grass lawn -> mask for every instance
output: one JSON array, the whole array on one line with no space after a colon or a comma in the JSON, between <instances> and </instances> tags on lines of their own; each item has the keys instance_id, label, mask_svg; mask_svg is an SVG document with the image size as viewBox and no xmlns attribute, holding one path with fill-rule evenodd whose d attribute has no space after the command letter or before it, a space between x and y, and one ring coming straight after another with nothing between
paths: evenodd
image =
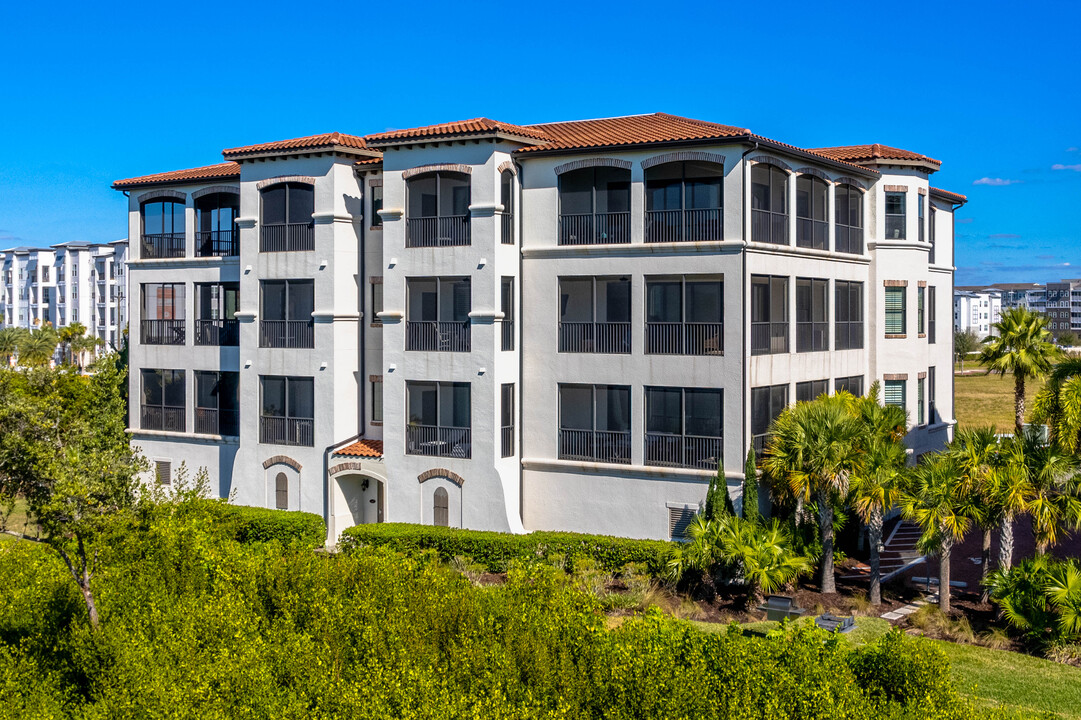
<instances>
[{"instance_id":1,"label":"grass lawn","mask_svg":"<svg viewBox=\"0 0 1081 720\"><path fill-rule=\"evenodd\" d=\"M959 427L968 427L994 425L1002 432L1011 432L1013 427L1013 379L1011 375L1004 376L976 374L974 375L954 376L955 388L955 414ZM1030 409L1033 397L1043 385L1043 380L1026 382L1026 409Z\"/></svg>"},{"instance_id":2,"label":"grass lawn","mask_svg":"<svg viewBox=\"0 0 1081 720\"><path fill-rule=\"evenodd\" d=\"M11 514L4 516L0 510L0 529L19 533L36 537L40 535L37 525L29 523L25 512L26 508L25 502L17 498L13 507Z\"/></svg>"}]
</instances>

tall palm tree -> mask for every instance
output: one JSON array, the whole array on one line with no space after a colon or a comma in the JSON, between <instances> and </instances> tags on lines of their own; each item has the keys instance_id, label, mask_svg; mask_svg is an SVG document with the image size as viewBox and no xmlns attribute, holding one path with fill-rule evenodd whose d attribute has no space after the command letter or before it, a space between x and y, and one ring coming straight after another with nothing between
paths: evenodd
<instances>
[{"instance_id":1,"label":"tall palm tree","mask_svg":"<svg viewBox=\"0 0 1081 720\"><path fill-rule=\"evenodd\" d=\"M923 532L920 544L923 549L936 552L940 559L939 582L939 607L944 612L950 612L950 562L954 545L964 537L972 522L973 509L970 496L966 492L956 460L947 453L936 453L914 470L908 490L901 502L902 513L920 527Z\"/></svg>"},{"instance_id":2,"label":"tall palm tree","mask_svg":"<svg viewBox=\"0 0 1081 720\"><path fill-rule=\"evenodd\" d=\"M1034 398L1032 412L1033 421L1047 424L1049 428L1049 440L1056 442L1066 451L1072 454L1078 454L1081 449L1081 358L1069 358L1055 365L1050 374L1047 382Z\"/></svg>"},{"instance_id":3,"label":"tall palm tree","mask_svg":"<svg viewBox=\"0 0 1081 720\"><path fill-rule=\"evenodd\" d=\"M74 342L77 338L82 338L86 332L86 328L82 323L74 322L58 330L58 335L62 350L64 362L73 362Z\"/></svg>"},{"instance_id":4,"label":"tall palm tree","mask_svg":"<svg viewBox=\"0 0 1081 720\"><path fill-rule=\"evenodd\" d=\"M820 563L821 593L835 593L834 559L833 500L847 496L850 479L859 467L862 459L860 444L863 427L851 410L851 395L821 396L810 402L799 403L784 410L771 425L769 451L763 463L764 470L774 483L787 487L799 499L816 501L822 550Z\"/></svg>"},{"instance_id":5,"label":"tall palm tree","mask_svg":"<svg viewBox=\"0 0 1081 720\"><path fill-rule=\"evenodd\" d=\"M19 345L19 359L22 364L29 365L46 365L55 352L57 345L56 337L53 333L42 330L33 333Z\"/></svg>"},{"instance_id":6,"label":"tall palm tree","mask_svg":"<svg viewBox=\"0 0 1081 720\"><path fill-rule=\"evenodd\" d=\"M947 450L957 462L965 485L965 491L972 494L977 502L979 512L974 518L982 532L982 556L981 572L982 602L988 602L989 592L986 582L990 569L992 532L1001 526L1002 509L999 501L998 482L1001 476L996 471L1001 461L1000 448L994 427L960 429Z\"/></svg>"},{"instance_id":7,"label":"tall palm tree","mask_svg":"<svg viewBox=\"0 0 1081 720\"><path fill-rule=\"evenodd\" d=\"M1081 528L1081 480L1078 476L1079 464L1077 458L1061 450L1057 445L1042 443L1036 432L1029 432L1024 439L1024 454L1030 492L1025 504L1025 512L1030 516L1038 553L1043 554L1052 546L1056 544L1067 530Z\"/></svg>"},{"instance_id":8,"label":"tall palm tree","mask_svg":"<svg viewBox=\"0 0 1081 720\"><path fill-rule=\"evenodd\" d=\"M1046 316L1018 307L1003 311L1000 321L993 325L998 334L985 338L979 361L987 367L987 373L994 372L1001 375L1012 374L1014 379L1015 435L1021 435L1023 431L1025 403L1025 380L1042 377L1050 371L1052 363L1061 357L1061 352L1051 340L1051 332L1046 328L1048 321Z\"/></svg>"},{"instance_id":9,"label":"tall palm tree","mask_svg":"<svg viewBox=\"0 0 1081 720\"><path fill-rule=\"evenodd\" d=\"M1014 542L1013 524L1017 516L1025 511L1032 492L1025 452L1025 437L1012 437L1000 443L999 461L992 470L993 478L991 482L993 495L988 515L997 515L999 523L1000 548L998 562L998 570L1008 571L1012 565Z\"/></svg>"},{"instance_id":10,"label":"tall palm tree","mask_svg":"<svg viewBox=\"0 0 1081 720\"><path fill-rule=\"evenodd\" d=\"M10 362L10 359L17 354L19 345L21 338L17 328L9 327L0 329L0 356L3 356L5 364Z\"/></svg>"}]
</instances>

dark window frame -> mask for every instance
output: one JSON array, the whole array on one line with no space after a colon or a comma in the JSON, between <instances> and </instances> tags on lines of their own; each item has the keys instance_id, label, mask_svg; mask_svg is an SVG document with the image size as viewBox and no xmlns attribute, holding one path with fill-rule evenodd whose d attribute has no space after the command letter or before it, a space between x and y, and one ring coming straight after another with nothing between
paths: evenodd
<instances>
[{"instance_id":1,"label":"dark window frame","mask_svg":"<svg viewBox=\"0 0 1081 720\"><path fill-rule=\"evenodd\" d=\"M808 174L796 175L796 246L821 250L829 250L829 224L828 220L829 204L829 183L816 176ZM806 193L806 204L809 214L802 214L802 193ZM821 209L818 204L819 197L821 201Z\"/></svg>"},{"instance_id":2,"label":"dark window frame","mask_svg":"<svg viewBox=\"0 0 1081 720\"><path fill-rule=\"evenodd\" d=\"M789 316L789 292L790 278L786 276L770 275L751 275L751 331L752 336L751 355L785 354L790 352L791 340L791 324ZM774 318L774 296L779 284L784 297L780 306L783 310L781 319ZM754 288L766 286L766 300L764 309L756 302L759 294ZM775 345L774 341L783 339L783 343L779 342ZM779 332L783 328L783 334Z\"/></svg>"},{"instance_id":3,"label":"dark window frame","mask_svg":"<svg viewBox=\"0 0 1081 720\"><path fill-rule=\"evenodd\" d=\"M796 277L796 353L830 351L829 330L829 280L821 278ZM801 295L809 293L810 306L806 309L801 302ZM809 314L810 320L801 320L803 310ZM822 308L817 307L819 302L823 304ZM814 320L818 316L821 320Z\"/></svg>"},{"instance_id":4,"label":"dark window frame","mask_svg":"<svg viewBox=\"0 0 1081 720\"><path fill-rule=\"evenodd\" d=\"M576 169L560 174L557 183L559 229L558 245L617 244L625 244L631 241L630 225L632 176L630 169L603 165ZM564 208L568 191L565 187L567 180L583 176L590 173L590 211L586 213L566 213ZM607 210L602 213L598 211L598 193L605 192L605 207L611 206L611 195L617 192L616 198L625 200L626 210ZM619 180L613 180L602 190L598 190L598 171L619 175ZM588 229L588 237L584 240L578 239L578 235ZM624 186L614 190L610 189L611 185Z\"/></svg>"},{"instance_id":5,"label":"dark window frame","mask_svg":"<svg viewBox=\"0 0 1081 720\"><path fill-rule=\"evenodd\" d=\"M902 240L907 239L907 192L893 191L886 191L884 199L885 239L892 240ZM900 212L890 212L891 201L900 206ZM893 236L890 235L891 225L896 232Z\"/></svg>"},{"instance_id":6,"label":"dark window frame","mask_svg":"<svg viewBox=\"0 0 1081 720\"><path fill-rule=\"evenodd\" d=\"M751 241L779 245L789 245L788 222L790 210L788 203L788 183L791 175L782 168L766 163L757 163L752 166L750 186L752 215ZM777 196L783 200L783 208L779 209L774 208L775 183L779 178L782 182L780 192ZM766 173L766 183L759 182L762 178L754 177L762 172ZM763 185L767 189L764 197L759 190Z\"/></svg>"},{"instance_id":7,"label":"dark window frame","mask_svg":"<svg viewBox=\"0 0 1081 720\"><path fill-rule=\"evenodd\" d=\"M888 337L907 335L907 286L886 286L884 290L884 334ZM889 295L899 294L900 300L900 309L890 309ZM891 314L895 321L899 318L899 328L894 324L891 331Z\"/></svg>"},{"instance_id":8,"label":"dark window frame","mask_svg":"<svg viewBox=\"0 0 1081 720\"><path fill-rule=\"evenodd\" d=\"M834 188L835 220L835 239L834 248L836 252L862 255L864 251L864 212L863 208L864 194L858 187L847 183L840 183ZM847 217L842 217L841 211L842 206L848 210ZM856 211L856 224L852 224L853 207Z\"/></svg>"},{"instance_id":9,"label":"dark window frame","mask_svg":"<svg viewBox=\"0 0 1081 720\"><path fill-rule=\"evenodd\" d=\"M862 349L864 345L864 283L860 281L851 281L835 280L834 303L834 350Z\"/></svg>"}]
</instances>

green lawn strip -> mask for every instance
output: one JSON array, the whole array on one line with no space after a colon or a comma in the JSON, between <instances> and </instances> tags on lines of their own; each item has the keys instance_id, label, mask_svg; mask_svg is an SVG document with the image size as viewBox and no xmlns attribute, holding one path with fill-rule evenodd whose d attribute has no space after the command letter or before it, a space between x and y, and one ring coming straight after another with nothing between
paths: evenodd
<instances>
[{"instance_id":1,"label":"green lawn strip","mask_svg":"<svg viewBox=\"0 0 1081 720\"><path fill-rule=\"evenodd\" d=\"M26 513L26 504L24 500L16 498L12 512L4 517L3 511L0 511L0 529L34 537L38 537L40 533L37 525L29 522Z\"/></svg>"},{"instance_id":2,"label":"green lawn strip","mask_svg":"<svg viewBox=\"0 0 1081 720\"><path fill-rule=\"evenodd\" d=\"M873 641L889 632L890 624L887 620L871 617L856 617L855 622L856 627L851 631L841 636L854 646L859 646ZM764 636L779 627L780 623L773 621L755 621L757 622L742 623L741 627L746 634L751 635ZM692 621L693 625L706 632L725 632L729 624L699 621ZM793 624L812 623L815 619L809 615L793 621Z\"/></svg>"},{"instance_id":3,"label":"green lawn strip","mask_svg":"<svg viewBox=\"0 0 1081 720\"><path fill-rule=\"evenodd\" d=\"M972 427L994 425L1002 432L1008 432L1012 429L1014 404L1012 376L986 375L981 373L954 377L955 405L955 415L961 427ZM1035 395L1042 386L1044 381L1031 381L1026 382L1026 408L1030 409Z\"/></svg>"},{"instance_id":4,"label":"green lawn strip","mask_svg":"<svg viewBox=\"0 0 1081 720\"><path fill-rule=\"evenodd\" d=\"M1081 669L1023 654L934 640L949 658L953 677L957 690L988 707L1000 706L1028 713L1040 712L1053 713L1062 718L1081 719Z\"/></svg>"}]
</instances>

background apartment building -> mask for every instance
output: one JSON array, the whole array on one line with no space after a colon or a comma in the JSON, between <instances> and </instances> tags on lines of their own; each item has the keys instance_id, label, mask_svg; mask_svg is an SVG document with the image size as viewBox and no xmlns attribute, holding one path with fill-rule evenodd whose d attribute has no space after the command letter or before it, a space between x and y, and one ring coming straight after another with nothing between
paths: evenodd
<instances>
[{"instance_id":1,"label":"background apartment building","mask_svg":"<svg viewBox=\"0 0 1081 720\"><path fill-rule=\"evenodd\" d=\"M563 529L665 539L681 533L720 463L737 501L747 447L762 447L769 423L787 404L844 388L860 394L878 380L885 400L908 410L913 454L941 447L952 433L953 398L947 297L953 296L953 212L966 198L928 185L940 162L916 153L878 145L802 150L729 126L659 114L521 127L482 119L356 137L337 133L227 150L220 165L117 181L129 195L129 231L138 255L131 260L133 438L166 480L180 462L208 468L223 496L235 491L241 503L318 512L328 519L330 539L355 522L402 521L509 531Z\"/></svg>"},{"instance_id":2,"label":"background apartment building","mask_svg":"<svg viewBox=\"0 0 1081 720\"><path fill-rule=\"evenodd\" d=\"M969 290L955 289L953 298L954 310L954 327L956 331L976 333L981 340L991 335L998 334L993 325L1001 319L1002 303L1002 296L1000 291L994 289L980 290Z\"/></svg>"}]
</instances>

